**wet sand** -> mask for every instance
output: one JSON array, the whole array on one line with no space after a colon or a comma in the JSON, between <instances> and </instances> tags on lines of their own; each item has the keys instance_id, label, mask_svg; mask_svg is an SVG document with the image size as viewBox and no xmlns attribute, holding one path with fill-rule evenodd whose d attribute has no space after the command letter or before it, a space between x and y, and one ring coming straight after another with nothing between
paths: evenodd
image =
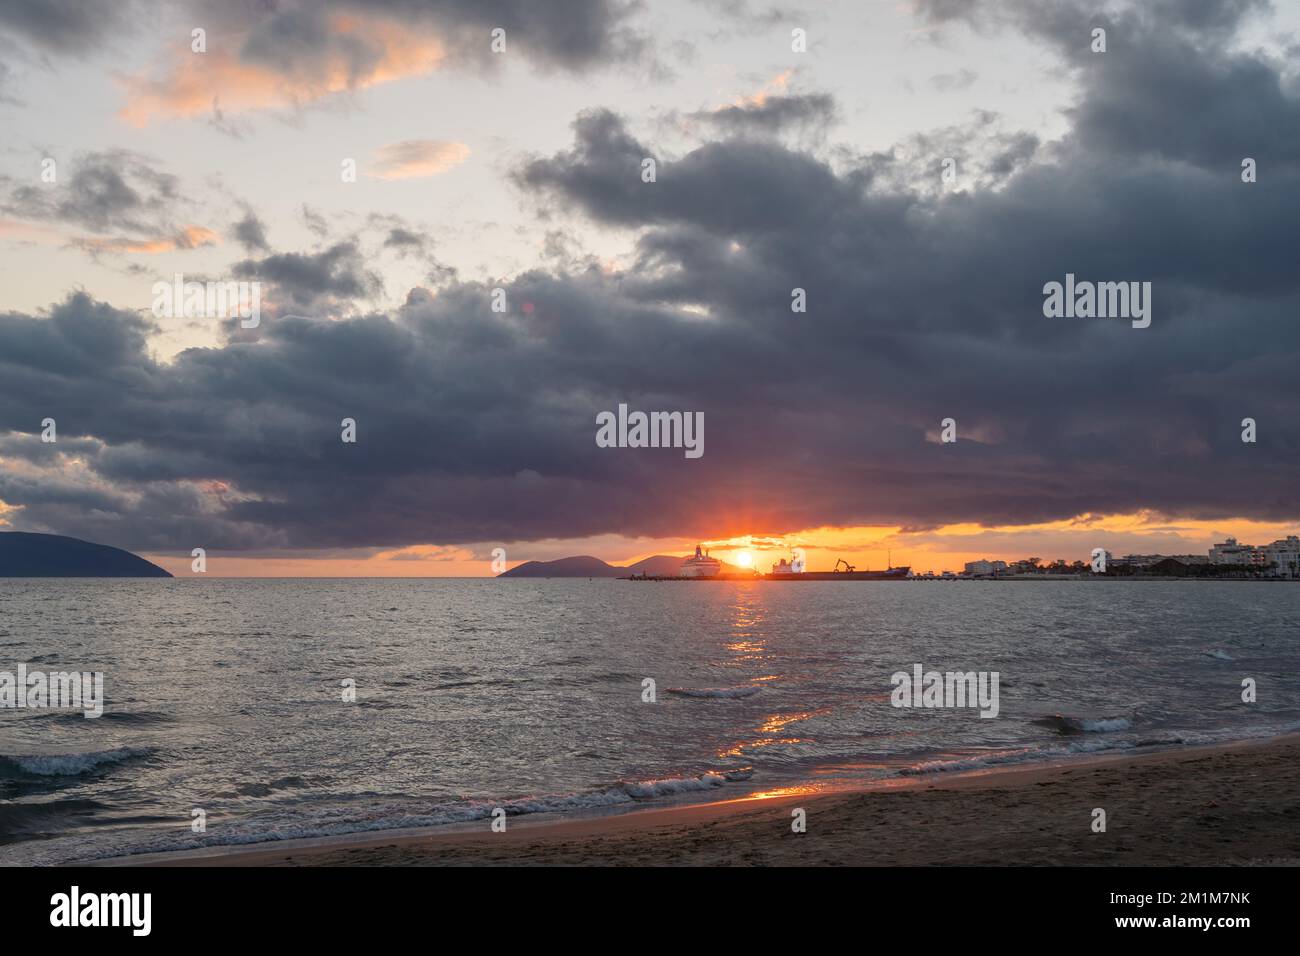
<instances>
[{"instance_id":1,"label":"wet sand","mask_svg":"<svg viewBox=\"0 0 1300 956\"><path fill-rule=\"evenodd\" d=\"M1300 864L1300 734L1268 741L1117 757L1047 767L1037 766L904 781L884 788L838 794L788 794L554 822L509 818L506 833L492 833L486 820L473 831L415 831L155 855L112 862L142 865L311 866L556 865L1181 865ZM806 811L807 831L792 833L792 810ZM1093 833L1093 809L1106 810L1106 833Z\"/></svg>"}]
</instances>

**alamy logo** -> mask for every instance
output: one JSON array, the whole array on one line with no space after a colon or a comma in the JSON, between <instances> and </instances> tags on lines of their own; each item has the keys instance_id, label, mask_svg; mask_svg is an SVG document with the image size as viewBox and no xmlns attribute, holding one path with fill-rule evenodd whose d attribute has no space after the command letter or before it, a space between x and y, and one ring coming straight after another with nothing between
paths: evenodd
<instances>
[{"instance_id":1,"label":"alamy logo","mask_svg":"<svg viewBox=\"0 0 1300 956\"><path fill-rule=\"evenodd\" d=\"M207 318L241 318L241 327L247 329L256 328L260 323L260 281L207 282L185 281L183 274L176 273L171 283L157 281L152 288L153 301L152 312L158 318L192 317Z\"/></svg>"},{"instance_id":2,"label":"alamy logo","mask_svg":"<svg viewBox=\"0 0 1300 956\"><path fill-rule=\"evenodd\" d=\"M1107 282L1075 281L1074 273L1067 273L1065 284L1053 281L1043 285L1044 302L1043 315L1050 318L1129 318L1133 328L1148 328L1151 322L1151 282Z\"/></svg>"},{"instance_id":3,"label":"alamy logo","mask_svg":"<svg viewBox=\"0 0 1300 956\"><path fill-rule=\"evenodd\" d=\"M891 693L891 703L894 707L945 708L979 707L981 718L996 718L999 712L999 672L952 672L924 671L923 664L914 664L912 673L901 671L895 672L890 679L895 688Z\"/></svg>"},{"instance_id":4,"label":"alamy logo","mask_svg":"<svg viewBox=\"0 0 1300 956\"><path fill-rule=\"evenodd\" d=\"M610 411L599 412L596 417L596 445L602 448L684 448L686 458L700 458L704 452L704 412L628 412L627 404L619 404L617 415Z\"/></svg>"},{"instance_id":5,"label":"alamy logo","mask_svg":"<svg viewBox=\"0 0 1300 956\"><path fill-rule=\"evenodd\" d=\"M148 936L151 931L151 893L81 893L78 886L73 885L69 893L58 893L51 897L52 910L49 923L55 927L130 927L136 937Z\"/></svg>"},{"instance_id":6,"label":"alamy logo","mask_svg":"<svg viewBox=\"0 0 1300 956\"><path fill-rule=\"evenodd\" d=\"M15 709L81 709L85 718L96 718L102 716L104 674L100 672L58 672L28 671L26 664L18 664L16 672L0 671L0 708Z\"/></svg>"}]
</instances>

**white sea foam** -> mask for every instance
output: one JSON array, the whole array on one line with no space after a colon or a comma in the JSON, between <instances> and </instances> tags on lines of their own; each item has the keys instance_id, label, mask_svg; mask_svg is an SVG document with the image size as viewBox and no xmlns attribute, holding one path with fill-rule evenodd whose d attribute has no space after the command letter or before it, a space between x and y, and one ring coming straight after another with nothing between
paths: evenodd
<instances>
[{"instance_id":1,"label":"white sea foam","mask_svg":"<svg viewBox=\"0 0 1300 956\"><path fill-rule=\"evenodd\" d=\"M753 771L751 766L723 771L707 771L699 775L623 781L601 789L578 793L542 795L508 800L476 800L431 806L422 813L395 807L377 807L371 816L361 816L354 807L317 807L310 818L289 825L268 819L210 831L204 839L171 838L121 847L117 852L131 855L229 845L233 846L301 839L316 839L358 833L425 828L487 820L498 807L510 817L544 813L566 813L601 810L661 798L713 791L732 781L749 779ZM103 847L93 859L116 855L112 847Z\"/></svg>"},{"instance_id":2,"label":"white sea foam","mask_svg":"<svg viewBox=\"0 0 1300 956\"><path fill-rule=\"evenodd\" d=\"M1084 719L1079 720L1079 725L1085 733L1094 732L1112 732L1126 730L1131 727L1131 721L1126 718L1105 718L1092 720Z\"/></svg>"},{"instance_id":3,"label":"white sea foam","mask_svg":"<svg viewBox=\"0 0 1300 956\"><path fill-rule=\"evenodd\" d=\"M711 789L722 786L727 780L723 774L711 771L694 778L679 778L647 781L642 783L625 784L620 788L634 798L650 798Z\"/></svg>"},{"instance_id":4,"label":"white sea foam","mask_svg":"<svg viewBox=\"0 0 1300 956\"><path fill-rule=\"evenodd\" d=\"M995 766L1054 761L1093 754L1144 748L1214 745L1232 741L1267 738L1300 731L1300 721L1276 725L1258 725L1220 730L1170 730L1148 734L1081 738L1069 743L1044 747L1028 747L957 758L943 758L921 761L898 772L905 776L976 770Z\"/></svg>"},{"instance_id":5,"label":"white sea foam","mask_svg":"<svg viewBox=\"0 0 1300 956\"><path fill-rule=\"evenodd\" d=\"M905 776L970 771L996 766L1045 761L1076 755L1088 754L1112 750L1125 750L1139 746L1135 742L1126 740L1089 739L1054 748L1027 748L1011 751L994 752L984 755L959 758L947 758L924 761L898 771ZM1180 740L1172 739L1167 742L1175 745Z\"/></svg>"},{"instance_id":6,"label":"white sea foam","mask_svg":"<svg viewBox=\"0 0 1300 956\"><path fill-rule=\"evenodd\" d=\"M1070 736L1088 733L1104 733L1128 730L1132 725L1128 718L1120 717L1098 718L1084 718L1058 714L1039 718L1033 721L1034 724L1051 728L1063 736Z\"/></svg>"}]
</instances>

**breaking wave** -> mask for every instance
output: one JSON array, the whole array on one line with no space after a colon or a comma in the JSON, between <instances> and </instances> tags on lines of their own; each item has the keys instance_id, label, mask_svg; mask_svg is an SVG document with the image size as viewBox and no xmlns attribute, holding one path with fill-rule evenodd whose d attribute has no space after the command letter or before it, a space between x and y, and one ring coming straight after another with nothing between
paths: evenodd
<instances>
[{"instance_id":1,"label":"breaking wave","mask_svg":"<svg viewBox=\"0 0 1300 956\"><path fill-rule=\"evenodd\" d=\"M92 771L102 766L149 755L152 751L147 748L122 747L110 750L52 755L0 755L0 777L53 777L76 776Z\"/></svg>"},{"instance_id":2,"label":"breaking wave","mask_svg":"<svg viewBox=\"0 0 1300 956\"><path fill-rule=\"evenodd\" d=\"M1041 717L1031 722L1037 725L1047 727L1064 736L1073 736L1088 733L1103 733L1123 731L1131 728L1131 722L1128 718L1118 717L1090 719L1057 714Z\"/></svg>"},{"instance_id":3,"label":"breaking wave","mask_svg":"<svg viewBox=\"0 0 1300 956\"><path fill-rule=\"evenodd\" d=\"M411 812L409 808L381 807L371 816L361 816L351 807L319 808L312 817L291 825L262 823L251 820L237 829L225 830L220 834L209 833L204 840L165 841L122 848L130 855L225 845L246 845L296 839L311 839L369 832L433 827L489 819L498 807L509 817L533 814L599 810L622 806L630 806L653 799L715 791L730 782L748 780L754 768L746 766L724 770L710 770L697 775L624 781L586 792L544 795L499 801L477 800L435 805L422 812Z\"/></svg>"}]
</instances>

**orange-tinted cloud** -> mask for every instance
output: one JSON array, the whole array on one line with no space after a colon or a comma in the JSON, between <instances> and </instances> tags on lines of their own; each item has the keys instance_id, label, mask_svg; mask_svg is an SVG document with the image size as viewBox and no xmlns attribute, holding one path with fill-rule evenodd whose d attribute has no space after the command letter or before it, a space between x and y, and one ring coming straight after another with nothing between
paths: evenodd
<instances>
[{"instance_id":1,"label":"orange-tinted cloud","mask_svg":"<svg viewBox=\"0 0 1300 956\"><path fill-rule=\"evenodd\" d=\"M785 95L794 72L792 69L788 69L774 76L761 91L748 96L738 97L731 104L739 108L752 107L763 107L771 95Z\"/></svg>"},{"instance_id":2,"label":"orange-tinted cloud","mask_svg":"<svg viewBox=\"0 0 1300 956\"><path fill-rule=\"evenodd\" d=\"M45 226L9 219L0 219L0 238L30 241L61 241L62 237L58 231Z\"/></svg>"},{"instance_id":3,"label":"orange-tinted cloud","mask_svg":"<svg viewBox=\"0 0 1300 956\"><path fill-rule=\"evenodd\" d=\"M397 180L433 176L446 171L465 161L471 153L469 147L462 143L430 140L409 140L386 145L376 150L373 168L367 173L370 177L387 180Z\"/></svg>"},{"instance_id":4,"label":"orange-tinted cloud","mask_svg":"<svg viewBox=\"0 0 1300 956\"><path fill-rule=\"evenodd\" d=\"M118 115L133 125L142 126L156 118L188 117L203 114L218 106L225 113L307 103L337 93L364 88L432 71L444 60L444 48L438 39L392 22L339 15L328 19L328 43L307 57L289 58L275 65L246 61L233 51L241 45L238 37L211 42L207 53L193 53L186 49L164 77L128 76L122 79L129 99Z\"/></svg>"},{"instance_id":5,"label":"orange-tinted cloud","mask_svg":"<svg viewBox=\"0 0 1300 956\"><path fill-rule=\"evenodd\" d=\"M84 238L75 240L75 245L91 251L144 254L157 254L181 250L186 250L220 244L220 240L216 233L205 227L189 224L173 236L148 239L137 239L122 237L96 238Z\"/></svg>"}]
</instances>

